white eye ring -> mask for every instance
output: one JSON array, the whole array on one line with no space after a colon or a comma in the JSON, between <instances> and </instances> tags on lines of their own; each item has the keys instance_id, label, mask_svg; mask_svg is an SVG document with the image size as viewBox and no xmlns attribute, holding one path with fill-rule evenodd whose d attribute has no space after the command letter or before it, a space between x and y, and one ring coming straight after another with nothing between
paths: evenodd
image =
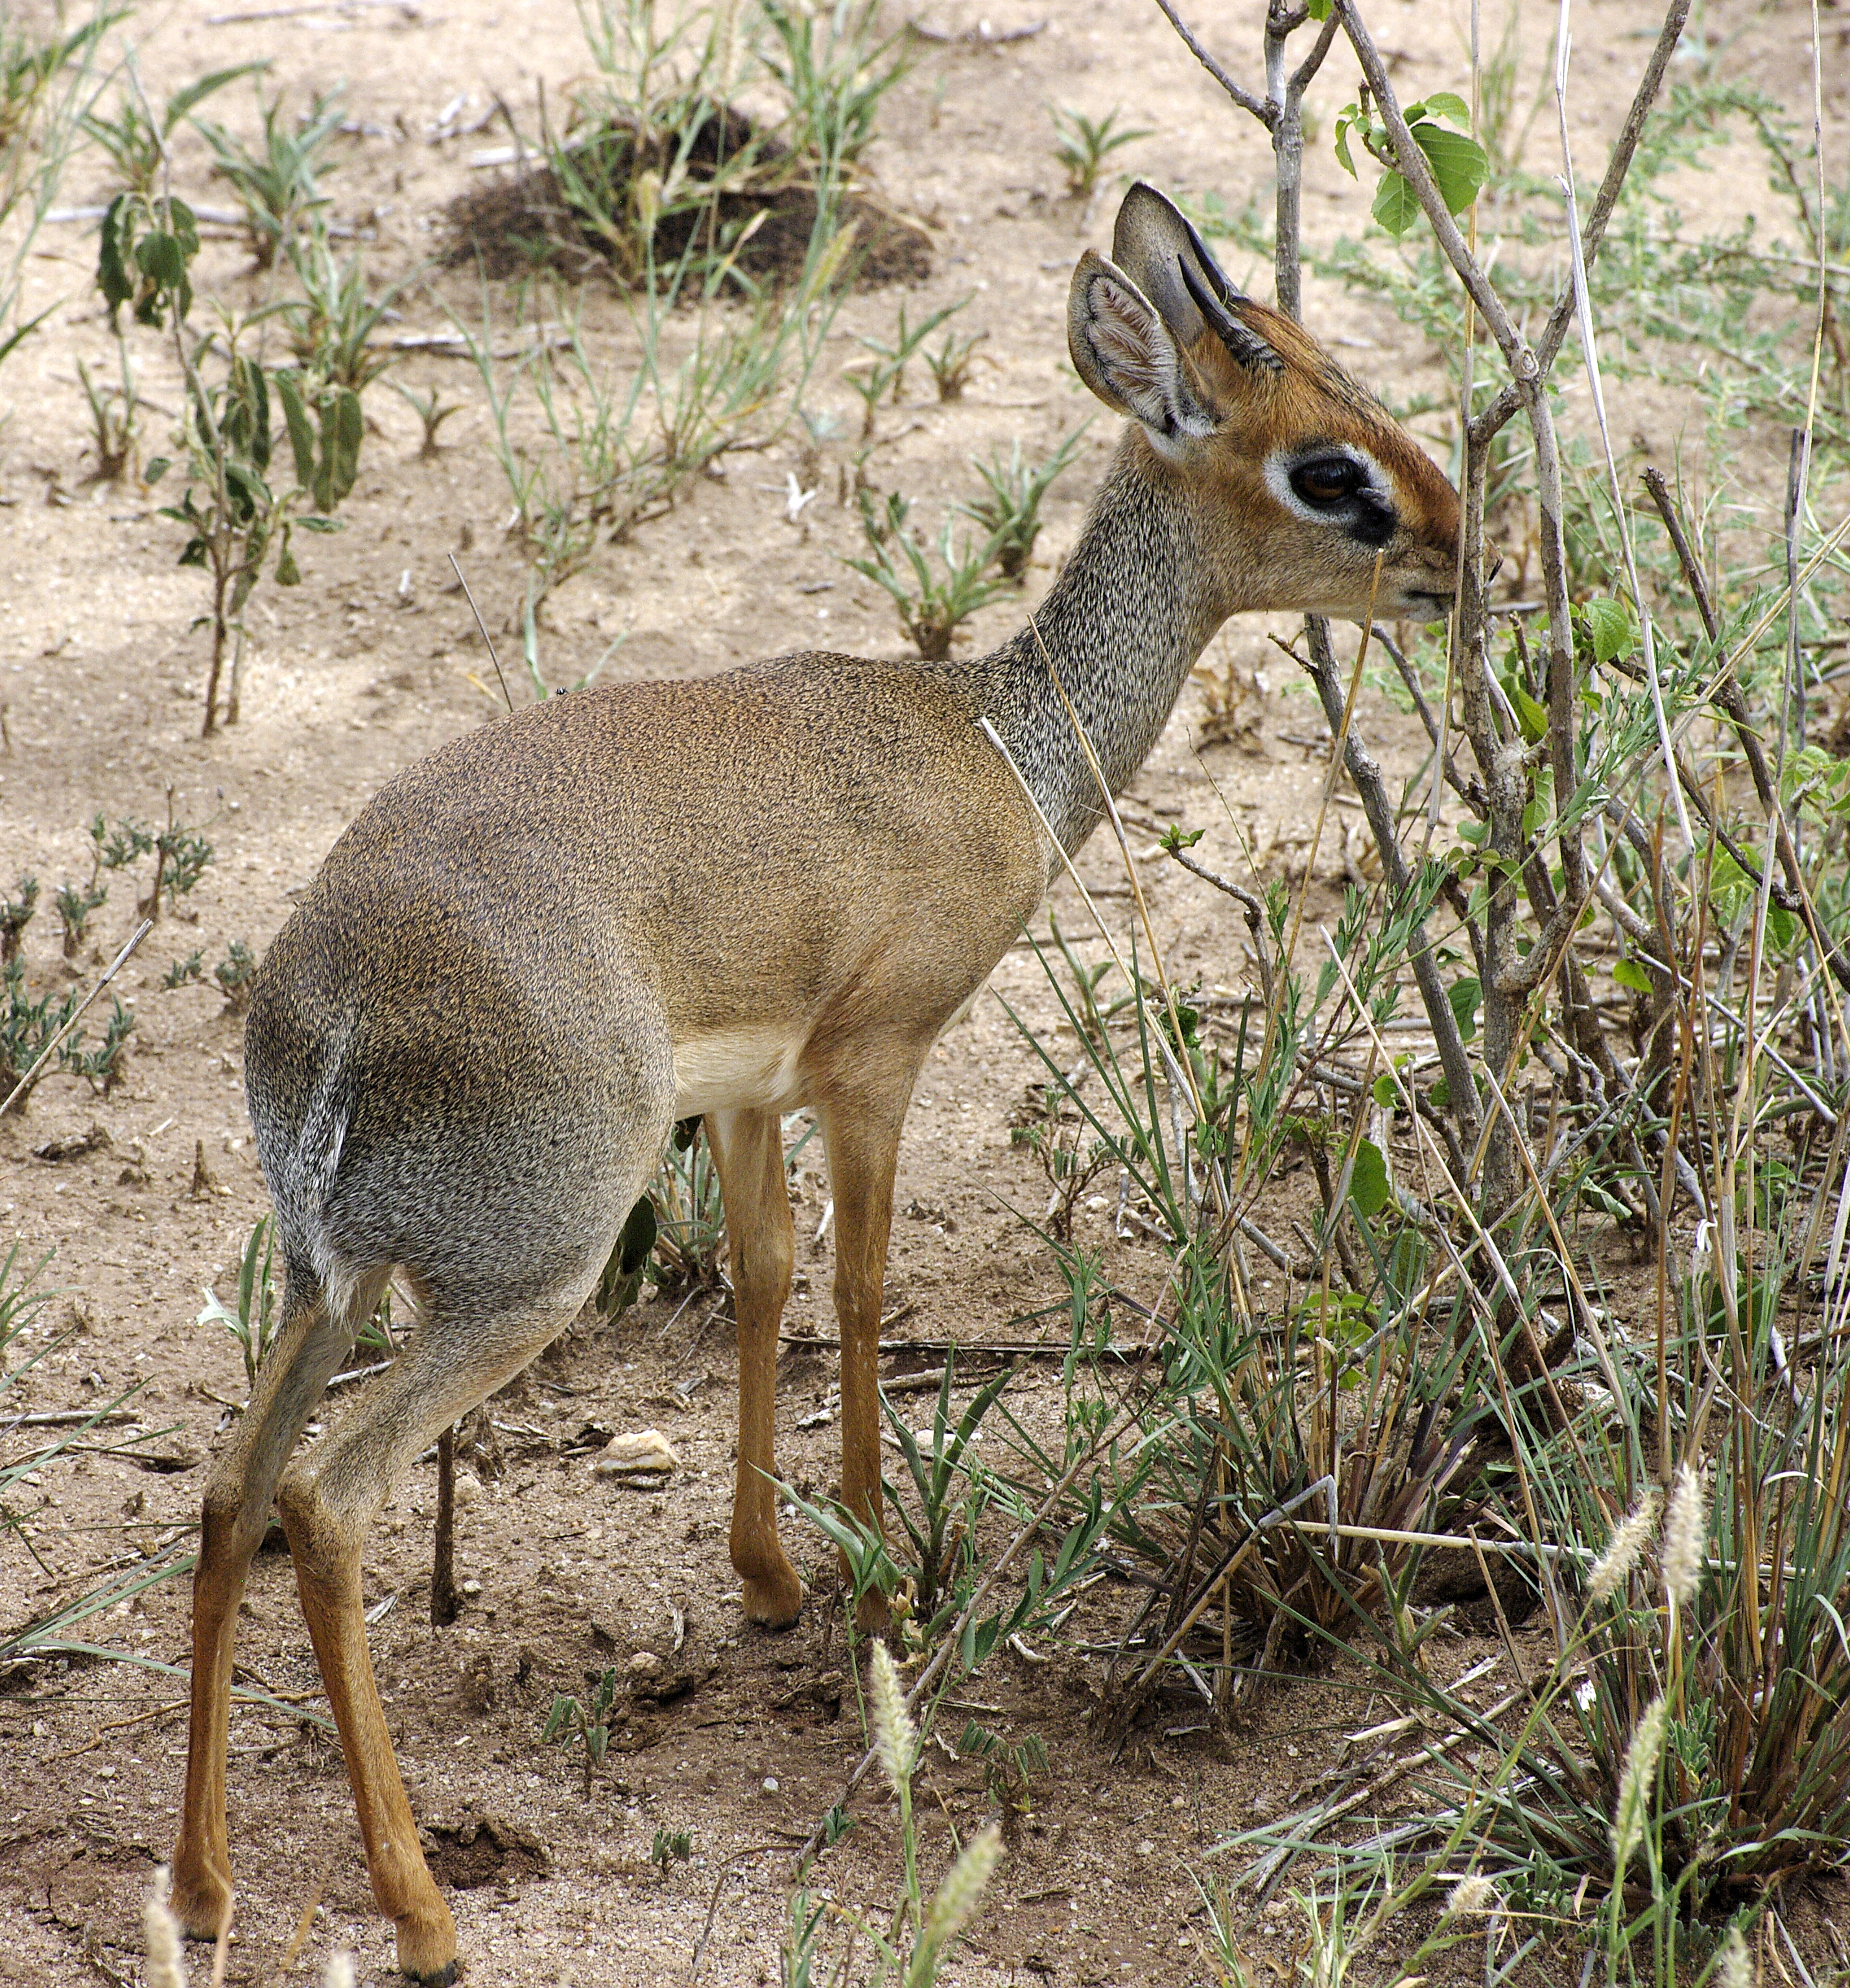
<instances>
[{"instance_id":1,"label":"white eye ring","mask_svg":"<svg viewBox=\"0 0 1850 1988\"><path fill-rule=\"evenodd\" d=\"M1349 444L1318 451L1315 456L1307 458L1302 451L1276 451L1267 457L1262 470L1268 491L1291 514L1312 524L1346 529L1349 522L1341 506L1372 497L1377 503L1389 503L1388 481L1377 462L1366 452ZM1308 460L1345 460L1362 473L1362 480L1345 500L1339 500L1339 508L1314 505L1299 496L1291 484L1291 472Z\"/></svg>"}]
</instances>

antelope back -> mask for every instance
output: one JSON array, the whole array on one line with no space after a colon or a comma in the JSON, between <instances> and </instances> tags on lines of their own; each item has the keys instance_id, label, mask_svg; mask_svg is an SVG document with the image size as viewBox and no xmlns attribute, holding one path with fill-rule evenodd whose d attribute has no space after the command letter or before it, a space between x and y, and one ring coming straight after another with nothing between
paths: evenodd
<instances>
[{"instance_id":1,"label":"antelope back","mask_svg":"<svg viewBox=\"0 0 1850 1988\"><path fill-rule=\"evenodd\" d=\"M1139 182L1127 194L1117 219L1111 259L1088 250L1075 269L1069 294L1068 343L1076 370L1103 401L1137 421L1153 451L1186 484L1189 500L1205 510L1219 613L1280 607L1352 617L1442 617L1454 593L1460 527L1457 494L1436 466L1393 417L1293 320L1234 290L1187 219L1156 190Z\"/></svg>"}]
</instances>

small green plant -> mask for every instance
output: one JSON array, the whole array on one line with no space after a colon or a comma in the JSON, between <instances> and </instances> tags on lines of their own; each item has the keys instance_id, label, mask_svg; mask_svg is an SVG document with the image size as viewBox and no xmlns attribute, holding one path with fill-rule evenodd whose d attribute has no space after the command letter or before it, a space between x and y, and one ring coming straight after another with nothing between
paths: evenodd
<instances>
[{"instance_id":1,"label":"small green plant","mask_svg":"<svg viewBox=\"0 0 1850 1988\"><path fill-rule=\"evenodd\" d=\"M957 631L967 617L1007 589L1008 582L989 572L1000 549L994 534L983 541L954 545L952 519L945 518L935 555L916 538L907 523L910 503L897 492L890 495L883 507L876 507L869 492L860 492L862 523L870 550L867 557L844 559L844 563L879 584L893 599L902 628L925 661L947 661Z\"/></svg>"},{"instance_id":2,"label":"small green plant","mask_svg":"<svg viewBox=\"0 0 1850 1988\"><path fill-rule=\"evenodd\" d=\"M1052 457L1036 466L1024 461L1018 439L1011 442L1009 458L1004 462L998 450L989 460L974 465L986 487L986 495L956 507L991 533L996 563L1006 579L1019 580L1025 571L1041 527L1040 504L1055 480L1072 462L1089 423L1066 437Z\"/></svg>"},{"instance_id":3,"label":"small green plant","mask_svg":"<svg viewBox=\"0 0 1850 1988\"><path fill-rule=\"evenodd\" d=\"M174 959L162 977L160 986L164 991L174 991L188 985L197 983L203 979L203 952L196 951L184 958Z\"/></svg>"},{"instance_id":4,"label":"small green plant","mask_svg":"<svg viewBox=\"0 0 1850 1988\"><path fill-rule=\"evenodd\" d=\"M367 296L363 257L356 252L337 265L325 228L316 216L306 234L290 242L288 256L304 293L301 298L286 301L277 306L288 327L291 346L302 375L358 395L395 360L392 350L371 341L406 286L393 284L376 299Z\"/></svg>"},{"instance_id":5,"label":"small green plant","mask_svg":"<svg viewBox=\"0 0 1850 1988\"><path fill-rule=\"evenodd\" d=\"M1033 1812L1032 1789L1035 1780L1049 1772L1049 1758L1045 1742L1035 1733L1012 1744L992 1729L972 1718L954 1749L960 1756L981 1758L984 1764L985 1791L1001 1814L1004 1840L1012 1842Z\"/></svg>"},{"instance_id":6,"label":"small green plant","mask_svg":"<svg viewBox=\"0 0 1850 1988\"><path fill-rule=\"evenodd\" d=\"M215 171L230 184L243 211L248 243L258 269L268 269L293 243L298 229L309 215L327 205L316 178L343 118L336 96L316 96L305 119L285 118L281 93L268 106L259 103L262 143L255 150L218 123L197 118L191 120L211 150Z\"/></svg>"},{"instance_id":7,"label":"small green plant","mask_svg":"<svg viewBox=\"0 0 1850 1988\"><path fill-rule=\"evenodd\" d=\"M140 431L137 413L140 404L125 340L117 338L120 375L120 384L98 384L80 357L76 367L92 420L91 450L95 461L90 481L112 485L119 482L133 459Z\"/></svg>"},{"instance_id":8,"label":"small green plant","mask_svg":"<svg viewBox=\"0 0 1850 1988\"><path fill-rule=\"evenodd\" d=\"M78 996L73 992L61 997L49 992L34 1001L25 988L24 961L16 957L6 962L0 988L3 988L5 1002L0 1005L0 1100L11 1094L16 1086L25 1084L76 1009ZM49 1062L39 1068L19 1100L21 1110L52 1065ZM60 1058L73 1047L74 1037L64 1043Z\"/></svg>"},{"instance_id":9,"label":"small green plant","mask_svg":"<svg viewBox=\"0 0 1850 1988\"><path fill-rule=\"evenodd\" d=\"M137 906L140 916L157 919L163 898L170 914L177 909L180 899L192 893L215 856L213 846L197 829L175 823L172 815L172 796L170 789L168 821L164 828L153 833L151 842L157 863L147 895Z\"/></svg>"},{"instance_id":10,"label":"small green plant","mask_svg":"<svg viewBox=\"0 0 1850 1988\"><path fill-rule=\"evenodd\" d=\"M674 1830L658 1827L654 1833L649 1860L664 1878L670 1861L687 1862L692 1856L692 1831L684 1828Z\"/></svg>"},{"instance_id":11,"label":"small green plant","mask_svg":"<svg viewBox=\"0 0 1850 1988\"><path fill-rule=\"evenodd\" d=\"M616 1699L618 1674L614 1666L599 1674L586 1672L588 1689L585 1700L570 1694L555 1694L542 1732L542 1743L555 1744L568 1751L575 1742L582 1745L586 1798L591 1797L595 1771L606 1757L609 1740L609 1717Z\"/></svg>"},{"instance_id":12,"label":"small green plant","mask_svg":"<svg viewBox=\"0 0 1850 1988\"><path fill-rule=\"evenodd\" d=\"M972 377L977 354L974 348L989 336L987 332L977 332L961 338L948 331L937 351L923 355L936 386L940 403L959 401Z\"/></svg>"},{"instance_id":13,"label":"small green plant","mask_svg":"<svg viewBox=\"0 0 1850 1988\"><path fill-rule=\"evenodd\" d=\"M104 151L123 185L130 191L151 197L160 178L170 139L178 126L205 99L241 76L263 73L269 66L267 61L257 61L211 73L173 93L156 119L141 87L133 52L125 59L123 79L117 91L113 110L107 115L94 106L83 114L83 133Z\"/></svg>"},{"instance_id":14,"label":"small green plant","mask_svg":"<svg viewBox=\"0 0 1850 1988\"><path fill-rule=\"evenodd\" d=\"M159 330L170 315L174 347L187 390L177 440L184 458L184 487L178 500L160 512L187 530L179 563L204 569L211 577L211 647L201 735L217 730L222 681L225 723L239 717L245 602L268 564L281 586L300 582L292 542L294 529L324 533L339 529L330 515L356 480L364 421L355 388L312 372L269 367L239 350L242 326L228 318L194 345L185 329L193 294L189 268L201 246L194 217L183 201L123 193L110 203L102 225L97 280L115 326L122 306L130 306L137 323ZM280 413L289 452L275 466L293 465L294 485L281 485L272 466L272 401ZM173 465L164 456L149 464L146 480L155 484ZM217 377L208 383L200 369L210 363Z\"/></svg>"},{"instance_id":15,"label":"small green plant","mask_svg":"<svg viewBox=\"0 0 1850 1988\"><path fill-rule=\"evenodd\" d=\"M890 343L858 334L856 341L869 356L845 367L843 376L863 404L863 441L871 441L876 431L878 407L888 396L896 404L903 394L906 366L919 352L927 336L970 301L968 296L933 312L917 326L909 325L905 303L900 305L895 333Z\"/></svg>"},{"instance_id":16,"label":"small green plant","mask_svg":"<svg viewBox=\"0 0 1850 1988\"><path fill-rule=\"evenodd\" d=\"M790 5L788 0L761 0L761 14L771 33L764 66L783 91L788 105L781 135L789 151L814 174L833 176L854 165L874 135L879 100L905 75L913 59L904 30L876 40L878 6L875 0L836 0L821 6Z\"/></svg>"},{"instance_id":17,"label":"small green plant","mask_svg":"<svg viewBox=\"0 0 1850 1988\"><path fill-rule=\"evenodd\" d=\"M14 7L0 16L0 364L58 308L49 304L29 319L19 318L25 269L39 231L56 205L64 172L80 140L82 116L95 96L93 69L100 39L123 15L100 3L79 26L66 34L57 10L49 16L59 25L47 36L25 11Z\"/></svg>"},{"instance_id":18,"label":"small green plant","mask_svg":"<svg viewBox=\"0 0 1850 1988\"><path fill-rule=\"evenodd\" d=\"M1113 109L1096 120L1070 108L1059 107L1050 111L1055 132L1055 154L1065 171L1068 191L1075 198L1087 199L1093 192L1106 159L1115 151L1154 134L1146 128L1117 128L1118 110Z\"/></svg>"},{"instance_id":19,"label":"small green plant","mask_svg":"<svg viewBox=\"0 0 1850 1988\"><path fill-rule=\"evenodd\" d=\"M273 1280L275 1236L273 1216L263 1216L254 1225L240 1257L235 1307L228 1307L209 1290L204 1292L205 1304L195 1321L201 1327L217 1324L230 1332L239 1345L248 1385L254 1387L258 1368L271 1344L280 1320L280 1303Z\"/></svg>"},{"instance_id":20,"label":"small green plant","mask_svg":"<svg viewBox=\"0 0 1850 1988\"><path fill-rule=\"evenodd\" d=\"M444 422L466 409L464 402L443 403L440 388L434 386L422 395L396 380L387 381L418 416L423 434L419 458L427 461L434 459L441 452L438 434Z\"/></svg>"},{"instance_id":21,"label":"small green plant","mask_svg":"<svg viewBox=\"0 0 1850 1988\"><path fill-rule=\"evenodd\" d=\"M62 952L66 959L76 958L89 935L89 919L107 901L108 887L98 884L94 870L89 884L82 888L68 882L60 886L53 900L62 926Z\"/></svg>"},{"instance_id":22,"label":"small green plant","mask_svg":"<svg viewBox=\"0 0 1850 1988\"><path fill-rule=\"evenodd\" d=\"M113 996L111 1013L102 1040L94 1048L84 1048L80 1037L75 1037L61 1050L61 1062L71 1073L83 1079L94 1094L106 1100L126 1072L129 1037L136 1026L133 1015Z\"/></svg>"},{"instance_id":23,"label":"small green plant","mask_svg":"<svg viewBox=\"0 0 1850 1988\"><path fill-rule=\"evenodd\" d=\"M900 1894L889 1920L876 1925L834 1899L815 1898L802 1884L791 1898L782 1969L788 1988L844 1981L856 1941L864 1941L872 1952L873 1966L867 1988L933 1988L950 1948L976 1914L1004 1851L1001 1829L991 1824L965 1843L928 1902L920 1881L913 1782L921 1756L921 1738L907 1707L893 1659L883 1642L873 1645L866 1692L872 1743L898 1802L903 1868ZM832 1923L846 1929L848 1948L832 1970L824 1956L824 1942Z\"/></svg>"},{"instance_id":24,"label":"small green plant","mask_svg":"<svg viewBox=\"0 0 1850 1988\"><path fill-rule=\"evenodd\" d=\"M1050 1237L1059 1245L1072 1242L1075 1214L1093 1183L1118 1158L1109 1141L1095 1137L1085 1119L1068 1104L1056 1086L1045 1086L1010 1128L1011 1146L1028 1151L1044 1171L1050 1195L1042 1216Z\"/></svg>"},{"instance_id":25,"label":"small green plant","mask_svg":"<svg viewBox=\"0 0 1850 1988\"><path fill-rule=\"evenodd\" d=\"M987 1414L1013 1379L1016 1369L1004 1368L977 1391L960 1417L951 1408L956 1356L947 1353L927 1444L893 1402L882 1397L894 1439L906 1465L917 1506L916 1519L908 1503L888 1493L887 1505L897 1516L910 1549L909 1613L917 1640L927 1647L962 1607L980 1572L976 1534L988 1496L971 1471L972 1448Z\"/></svg>"},{"instance_id":26,"label":"small green plant","mask_svg":"<svg viewBox=\"0 0 1850 1988\"><path fill-rule=\"evenodd\" d=\"M725 1230L717 1169L699 1119L679 1122L650 1191L656 1227L651 1278L662 1290L673 1293L711 1284L717 1280Z\"/></svg>"},{"instance_id":27,"label":"small green plant","mask_svg":"<svg viewBox=\"0 0 1850 1988\"><path fill-rule=\"evenodd\" d=\"M119 820L113 826L100 811L93 820L89 831L93 845L93 884L100 871L120 870L154 850L154 832L130 820Z\"/></svg>"},{"instance_id":28,"label":"small green plant","mask_svg":"<svg viewBox=\"0 0 1850 1988\"><path fill-rule=\"evenodd\" d=\"M19 955L25 930L34 915L41 889L35 876L23 873L17 878L13 897L0 894L0 966L14 962Z\"/></svg>"},{"instance_id":29,"label":"small green plant","mask_svg":"<svg viewBox=\"0 0 1850 1988\"><path fill-rule=\"evenodd\" d=\"M260 961L241 938L231 941L226 957L213 968L213 977L224 996L228 1012L242 1014L249 1005L252 981Z\"/></svg>"}]
</instances>

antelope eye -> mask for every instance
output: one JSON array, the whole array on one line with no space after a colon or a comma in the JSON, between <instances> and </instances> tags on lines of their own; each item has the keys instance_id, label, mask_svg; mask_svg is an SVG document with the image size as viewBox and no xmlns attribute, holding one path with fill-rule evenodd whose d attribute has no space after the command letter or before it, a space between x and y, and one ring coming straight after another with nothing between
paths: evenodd
<instances>
[{"instance_id":1,"label":"antelope eye","mask_svg":"<svg viewBox=\"0 0 1850 1988\"><path fill-rule=\"evenodd\" d=\"M1353 497L1368 482L1366 471L1348 456L1333 456L1314 459L1296 466L1289 474L1290 489L1304 502L1318 507L1334 507Z\"/></svg>"}]
</instances>

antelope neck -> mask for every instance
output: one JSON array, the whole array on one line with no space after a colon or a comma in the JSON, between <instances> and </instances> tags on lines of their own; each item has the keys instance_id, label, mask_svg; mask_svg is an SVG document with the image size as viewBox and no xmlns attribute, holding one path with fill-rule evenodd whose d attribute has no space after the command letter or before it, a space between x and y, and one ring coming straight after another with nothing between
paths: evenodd
<instances>
[{"instance_id":1,"label":"antelope neck","mask_svg":"<svg viewBox=\"0 0 1850 1988\"><path fill-rule=\"evenodd\" d=\"M1069 701L1114 796L1133 778L1163 730L1189 672L1224 617L1204 582L1210 569L1189 505L1133 431L1127 434L1064 570L1030 624L999 650L967 665L981 709L1001 739L1062 844L1070 854L1084 841L1105 813L1096 780L1066 705Z\"/></svg>"}]
</instances>

